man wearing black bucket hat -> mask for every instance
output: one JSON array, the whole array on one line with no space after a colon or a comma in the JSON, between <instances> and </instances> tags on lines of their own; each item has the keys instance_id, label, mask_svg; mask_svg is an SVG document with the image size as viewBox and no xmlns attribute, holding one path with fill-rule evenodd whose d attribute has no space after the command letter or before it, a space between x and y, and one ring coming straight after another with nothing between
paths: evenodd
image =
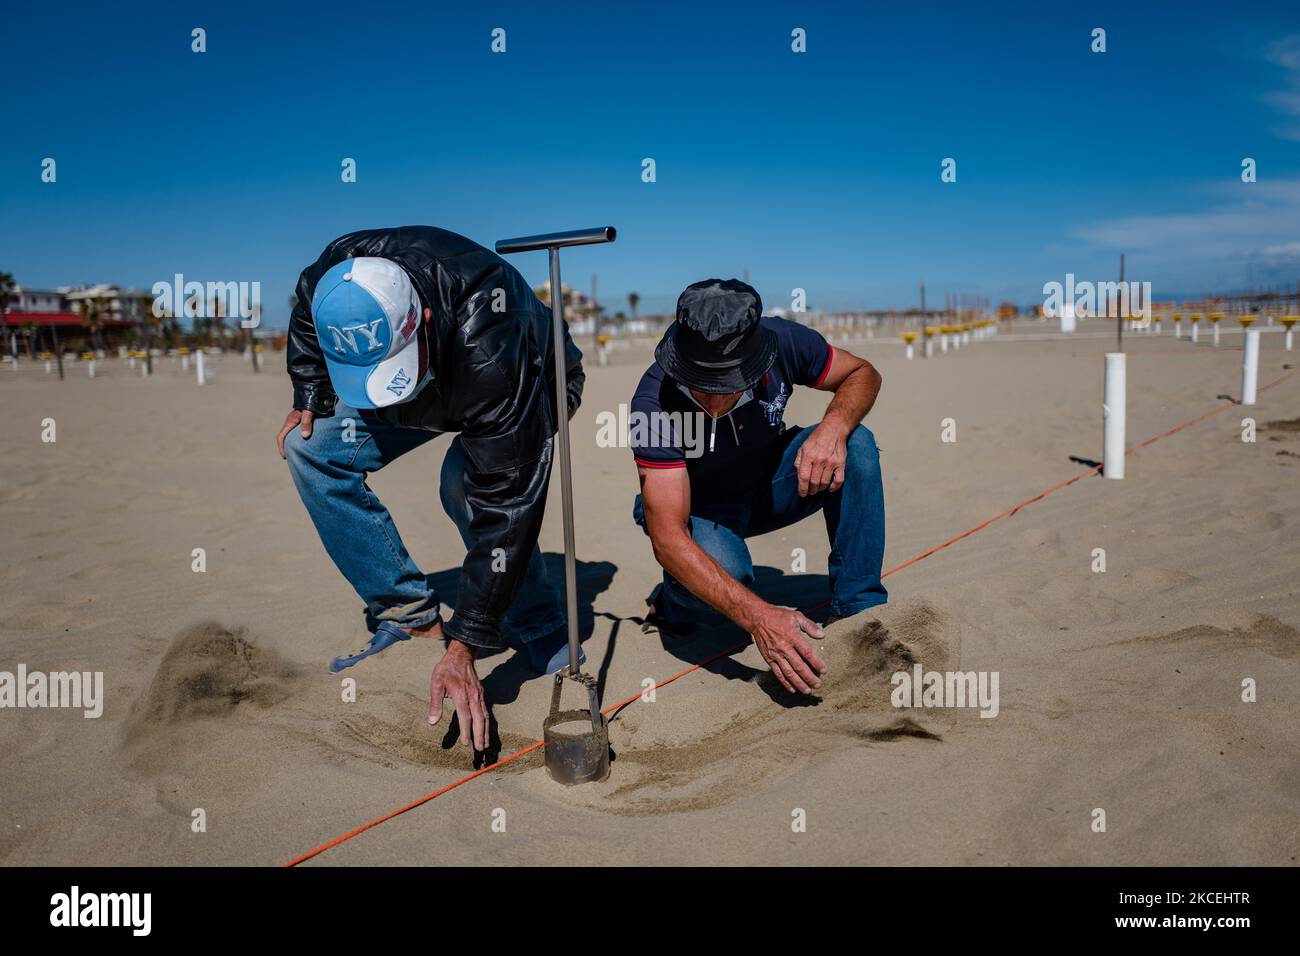
<instances>
[{"instance_id":1,"label":"man wearing black bucket hat","mask_svg":"<svg viewBox=\"0 0 1300 956\"><path fill-rule=\"evenodd\" d=\"M678 299L675 319L656 349L656 362L644 373L631 404L632 419L648 423L630 434L642 490L634 502L634 518L649 536L665 580L651 595L649 620L671 631L689 631L728 619L749 633L777 678L789 691L807 693L818 688L826 665L806 637L820 637L823 629L798 611L768 603L751 590L755 575L745 539L783 528L821 510L829 538L830 616L838 620L888 600L880 575L884 543L883 492L875 437L861 423L878 395L881 377L867 361L829 345L819 333L792 321L762 316L761 298L753 288L736 280L709 279L689 286ZM785 426L784 410L795 385L834 393L819 424L806 428Z\"/></svg>"}]
</instances>

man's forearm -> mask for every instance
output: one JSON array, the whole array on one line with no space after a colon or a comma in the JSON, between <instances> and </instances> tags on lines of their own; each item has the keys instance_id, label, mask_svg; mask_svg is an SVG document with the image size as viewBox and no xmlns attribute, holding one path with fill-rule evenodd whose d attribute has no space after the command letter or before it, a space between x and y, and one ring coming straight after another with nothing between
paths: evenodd
<instances>
[{"instance_id":1,"label":"man's forearm","mask_svg":"<svg viewBox=\"0 0 1300 956\"><path fill-rule=\"evenodd\" d=\"M757 611L765 606L765 602L735 579L683 529L680 533L671 533L658 537L651 535L656 559L665 570L693 594L748 632L752 631Z\"/></svg>"},{"instance_id":2,"label":"man's forearm","mask_svg":"<svg viewBox=\"0 0 1300 956\"><path fill-rule=\"evenodd\" d=\"M863 420L873 406L880 389L881 377L871 365L865 364L848 375L835 391L823 417L823 422L846 436Z\"/></svg>"}]
</instances>

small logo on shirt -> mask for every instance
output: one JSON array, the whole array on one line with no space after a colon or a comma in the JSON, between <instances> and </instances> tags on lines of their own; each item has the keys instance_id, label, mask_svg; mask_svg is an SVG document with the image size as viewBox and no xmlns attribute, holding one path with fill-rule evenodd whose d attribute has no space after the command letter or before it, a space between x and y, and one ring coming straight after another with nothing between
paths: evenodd
<instances>
[{"instance_id":1,"label":"small logo on shirt","mask_svg":"<svg viewBox=\"0 0 1300 956\"><path fill-rule=\"evenodd\" d=\"M778 391L771 401L764 401L760 399L759 403L769 424L775 427L780 427L783 423L783 414L789 395L784 382L781 382Z\"/></svg>"}]
</instances>

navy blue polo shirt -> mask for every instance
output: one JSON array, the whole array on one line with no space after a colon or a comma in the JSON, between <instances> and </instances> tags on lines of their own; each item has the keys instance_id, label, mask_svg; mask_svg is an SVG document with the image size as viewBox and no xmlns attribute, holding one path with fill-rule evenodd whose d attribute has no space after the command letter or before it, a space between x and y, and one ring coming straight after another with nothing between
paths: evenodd
<instances>
[{"instance_id":1,"label":"navy blue polo shirt","mask_svg":"<svg viewBox=\"0 0 1300 956\"><path fill-rule=\"evenodd\" d=\"M655 363L643 374L629 408L629 440L637 465L653 469L687 468L694 512L696 504L729 504L744 496L762 480L770 479L786 445L784 411L794 385L819 386L829 371L834 350L820 333L796 322L773 317L761 317L760 324L778 335L777 359L762 381L745 393L731 412L715 420L707 416L686 389Z\"/></svg>"}]
</instances>

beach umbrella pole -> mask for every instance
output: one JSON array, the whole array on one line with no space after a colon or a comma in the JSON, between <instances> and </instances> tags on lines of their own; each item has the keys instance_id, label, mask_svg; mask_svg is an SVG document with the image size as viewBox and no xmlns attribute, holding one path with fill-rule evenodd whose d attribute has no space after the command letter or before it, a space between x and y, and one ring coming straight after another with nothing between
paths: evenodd
<instances>
[{"instance_id":1,"label":"beach umbrella pole","mask_svg":"<svg viewBox=\"0 0 1300 956\"><path fill-rule=\"evenodd\" d=\"M497 241L495 249L501 255L546 249L549 257L552 341L554 359L557 449L560 470L563 517L565 580L569 665L556 675L550 712L543 725L546 766L553 780L569 785L603 779L609 772L607 721L601 713L597 679L580 671L576 576L576 562L570 436L567 415L567 371L560 264L561 247L612 242L617 230L607 227L543 234ZM581 684L587 692L588 710L560 710L561 687L565 678ZM590 720L590 731L581 723Z\"/></svg>"}]
</instances>

